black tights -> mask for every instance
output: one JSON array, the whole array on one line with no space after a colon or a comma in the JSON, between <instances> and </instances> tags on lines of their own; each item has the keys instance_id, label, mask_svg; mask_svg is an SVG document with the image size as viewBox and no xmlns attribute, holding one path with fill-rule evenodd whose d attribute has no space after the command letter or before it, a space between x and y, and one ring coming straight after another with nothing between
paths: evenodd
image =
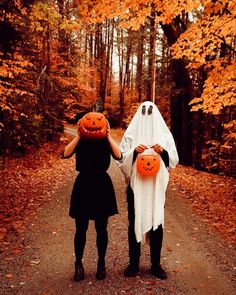
<instances>
[{"instance_id":1,"label":"black tights","mask_svg":"<svg viewBox=\"0 0 236 295\"><path fill-rule=\"evenodd\" d=\"M83 217L81 218L76 218L75 221L76 226L76 230L74 238L74 247L76 259L77 262L81 262L83 257L84 250L86 242L86 233L88 228L89 220L88 218ZM95 219L95 227L97 235L96 242L98 254L99 262L104 263L105 263L105 259L106 251L108 243L108 234L107 230L108 218L107 216L105 217Z\"/></svg>"}]
</instances>

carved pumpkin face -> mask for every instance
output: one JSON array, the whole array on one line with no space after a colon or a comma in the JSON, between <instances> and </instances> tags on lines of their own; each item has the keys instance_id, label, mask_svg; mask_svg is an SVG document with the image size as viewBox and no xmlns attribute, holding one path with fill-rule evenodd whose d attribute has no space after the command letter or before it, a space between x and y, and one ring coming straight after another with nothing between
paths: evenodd
<instances>
[{"instance_id":1,"label":"carved pumpkin face","mask_svg":"<svg viewBox=\"0 0 236 295\"><path fill-rule=\"evenodd\" d=\"M139 155L137 158L137 170L141 176L153 176L157 174L160 168L160 160L158 156L156 155Z\"/></svg>"},{"instance_id":2,"label":"carved pumpkin face","mask_svg":"<svg viewBox=\"0 0 236 295\"><path fill-rule=\"evenodd\" d=\"M107 133L107 122L105 117L102 113L96 112L89 112L82 117L79 122L79 131L82 137L89 139L101 139L105 137Z\"/></svg>"}]
</instances>

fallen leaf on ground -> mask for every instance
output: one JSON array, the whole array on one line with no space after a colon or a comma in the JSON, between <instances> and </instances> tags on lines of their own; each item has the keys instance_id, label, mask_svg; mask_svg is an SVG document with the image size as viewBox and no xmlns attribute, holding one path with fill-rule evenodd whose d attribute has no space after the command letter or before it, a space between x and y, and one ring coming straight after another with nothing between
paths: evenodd
<instances>
[{"instance_id":1,"label":"fallen leaf on ground","mask_svg":"<svg viewBox=\"0 0 236 295\"><path fill-rule=\"evenodd\" d=\"M182 270L175 268L177 269L173 269L172 272L176 273L180 273L181 271Z\"/></svg>"},{"instance_id":2,"label":"fallen leaf on ground","mask_svg":"<svg viewBox=\"0 0 236 295\"><path fill-rule=\"evenodd\" d=\"M30 263L32 265L38 265L40 262L40 260L31 260Z\"/></svg>"},{"instance_id":3,"label":"fallen leaf on ground","mask_svg":"<svg viewBox=\"0 0 236 295\"><path fill-rule=\"evenodd\" d=\"M157 281L144 281L140 280L140 282L146 285L156 285L160 283Z\"/></svg>"}]
</instances>

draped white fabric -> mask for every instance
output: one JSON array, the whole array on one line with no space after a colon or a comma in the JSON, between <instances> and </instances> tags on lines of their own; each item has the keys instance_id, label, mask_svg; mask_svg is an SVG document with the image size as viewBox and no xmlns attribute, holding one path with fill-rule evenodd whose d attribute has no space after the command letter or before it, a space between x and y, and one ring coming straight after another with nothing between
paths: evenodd
<instances>
[{"instance_id":1,"label":"draped white fabric","mask_svg":"<svg viewBox=\"0 0 236 295\"><path fill-rule=\"evenodd\" d=\"M135 231L137 242L145 241L145 234L152 229L155 230L161 223L164 227L164 216L165 194L169 178L169 174L162 159L160 169L160 170L156 176L141 176L137 173L136 166L136 160L133 164L133 154L134 150L139 144L143 144L149 147L143 154L156 154L154 150L150 147L154 144L158 144L164 148L169 154L169 164L170 168L174 168L178 162L178 156L174 140L172 135L160 113L156 105L149 101L148 101L141 104L138 109L123 136L120 146L123 156L122 160L118 163L125 176L127 184L129 183L134 193L135 221ZM151 106L152 110L151 114L148 114L148 110ZM144 113L145 108L145 114L142 114L142 109Z\"/></svg>"}]
</instances>

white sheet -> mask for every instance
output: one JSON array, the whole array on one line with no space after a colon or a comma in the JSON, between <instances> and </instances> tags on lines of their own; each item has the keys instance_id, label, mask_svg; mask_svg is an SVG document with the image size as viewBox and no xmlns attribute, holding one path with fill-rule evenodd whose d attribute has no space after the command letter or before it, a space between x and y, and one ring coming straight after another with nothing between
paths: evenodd
<instances>
[{"instance_id":1,"label":"white sheet","mask_svg":"<svg viewBox=\"0 0 236 295\"><path fill-rule=\"evenodd\" d=\"M138 174L136 168L136 161L132 164L134 150L139 144L143 144L147 146L158 144L162 146L169 154L169 167L174 168L178 162L178 156L174 140L172 135L160 113L156 105L149 101L148 101L141 104L138 109L123 136L120 146L123 157L119 164L120 167L125 176L127 184L129 183L134 193L135 221L135 231L137 242L145 241L145 234L148 233L151 229L155 230L161 223L164 227L164 216L165 194L169 179L169 174L162 159L160 169L160 170L156 176L147 177L143 177ZM147 148L143 154L156 154L152 148ZM152 114L148 115L147 111L150 106L153 106ZM142 107L145 106L146 110L145 116L142 113Z\"/></svg>"}]
</instances>

